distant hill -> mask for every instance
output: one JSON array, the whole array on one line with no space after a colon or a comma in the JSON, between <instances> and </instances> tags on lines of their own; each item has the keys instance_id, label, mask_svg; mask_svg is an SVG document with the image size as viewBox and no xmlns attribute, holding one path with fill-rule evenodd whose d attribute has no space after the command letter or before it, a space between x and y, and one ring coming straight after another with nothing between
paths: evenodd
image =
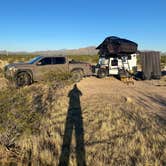
<instances>
[{"instance_id":1,"label":"distant hill","mask_svg":"<svg viewBox=\"0 0 166 166\"><path fill-rule=\"evenodd\" d=\"M166 56L166 52L164 52L160 54L163 56Z\"/></svg>"},{"instance_id":2,"label":"distant hill","mask_svg":"<svg viewBox=\"0 0 166 166\"><path fill-rule=\"evenodd\" d=\"M42 51L28 52L8 52L8 54L18 54L16 55L21 54L19 55L28 54L33 54L38 55L42 54L51 55L51 54L58 55L96 55L98 53L98 49L97 51L95 46L91 46L89 47L82 48L76 49L69 49L53 50ZM7 52L5 51L0 51L0 54L7 54Z\"/></svg>"},{"instance_id":3,"label":"distant hill","mask_svg":"<svg viewBox=\"0 0 166 166\"><path fill-rule=\"evenodd\" d=\"M88 47L76 49L70 49L54 50L42 51L32 52L35 54L54 54L58 55L56 54L67 55L95 55L99 52L95 49L97 48L93 46L89 47Z\"/></svg>"},{"instance_id":4,"label":"distant hill","mask_svg":"<svg viewBox=\"0 0 166 166\"><path fill-rule=\"evenodd\" d=\"M98 49L97 51L95 46L90 46L88 47L81 48L75 49L68 49L52 50L41 51L27 52L23 51L17 52L8 52L4 50L0 50L0 56L1 54L16 55L25 55L29 54L40 55L53 55L51 54L56 55L94 55L98 54ZM163 56L166 56L166 52L161 52L162 57ZM144 51L146 50L142 50L140 51Z\"/></svg>"}]
</instances>

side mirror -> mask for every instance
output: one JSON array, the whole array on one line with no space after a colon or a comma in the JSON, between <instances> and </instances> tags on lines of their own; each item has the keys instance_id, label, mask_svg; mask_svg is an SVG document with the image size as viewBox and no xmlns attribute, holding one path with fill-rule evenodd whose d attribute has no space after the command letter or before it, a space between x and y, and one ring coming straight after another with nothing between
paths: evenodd
<instances>
[{"instance_id":1,"label":"side mirror","mask_svg":"<svg viewBox=\"0 0 166 166\"><path fill-rule=\"evenodd\" d=\"M42 65L42 61L41 63L40 61L35 64L37 65Z\"/></svg>"}]
</instances>

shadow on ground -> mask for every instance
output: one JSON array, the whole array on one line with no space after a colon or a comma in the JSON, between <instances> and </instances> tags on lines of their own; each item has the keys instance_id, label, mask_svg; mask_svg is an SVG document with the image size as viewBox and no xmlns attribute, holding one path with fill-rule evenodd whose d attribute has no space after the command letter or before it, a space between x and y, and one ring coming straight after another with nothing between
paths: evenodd
<instances>
[{"instance_id":1,"label":"shadow on ground","mask_svg":"<svg viewBox=\"0 0 166 166\"><path fill-rule=\"evenodd\" d=\"M75 130L76 146L76 155L77 165L80 166L86 166L85 154L84 139L84 133L82 115L80 103L80 96L82 96L82 92L78 89L76 83L73 88L69 93L68 95L69 99L69 106L67 114L66 122L65 126L65 130L63 138L63 143L61 151L61 155L59 161L59 166L67 166L69 165L70 147L72 139L72 135L73 129Z\"/></svg>"}]
</instances>

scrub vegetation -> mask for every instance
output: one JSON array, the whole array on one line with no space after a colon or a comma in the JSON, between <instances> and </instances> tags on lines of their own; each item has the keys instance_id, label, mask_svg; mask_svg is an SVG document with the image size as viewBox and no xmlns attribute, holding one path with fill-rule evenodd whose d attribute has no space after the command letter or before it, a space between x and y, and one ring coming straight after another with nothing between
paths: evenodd
<instances>
[{"instance_id":1,"label":"scrub vegetation","mask_svg":"<svg viewBox=\"0 0 166 166\"><path fill-rule=\"evenodd\" d=\"M33 54L19 55L15 54L17 55L10 54L12 55L0 55L0 60L7 61L8 63L19 62L24 61L28 61L38 55ZM69 59L73 59L73 60L86 62L93 63L97 63L98 59L98 55L69 55L69 57L68 55Z\"/></svg>"},{"instance_id":2,"label":"scrub vegetation","mask_svg":"<svg viewBox=\"0 0 166 166\"><path fill-rule=\"evenodd\" d=\"M78 83L78 87L83 96L80 99L80 103L83 122L84 134L85 161L87 166L95 165L100 166L121 166L130 166L134 165L141 166L143 165L148 166L152 165L157 166L161 166L166 165L166 120L163 116L159 114L158 105L164 108L164 97L160 99L158 95L150 102L158 104L153 110L147 103L143 103L145 94L153 97L150 92L145 92L148 88L141 91L139 87L143 88L143 83L134 89L125 85L117 80L109 80L93 78L88 78ZM0 98L0 165L5 166L13 165L24 166L54 166L58 165L61 154L67 113L70 107L69 97L68 93L73 89L73 84L68 75L58 75L51 72L47 77L47 81L18 89L11 87L10 83L1 81ZM71 140L69 165L76 166L77 157L75 148L76 148L75 132L73 132L72 141ZM70 56L71 59L95 63L98 56ZM27 61L35 55L25 57L21 56L12 58L9 56L6 60L6 56L0 56L0 59L4 61ZM135 98L126 97L124 92L119 92L123 89L126 89L126 92L131 91L131 94L136 96ZM137 96L140 100L139 104L135 101ZM149 84L153 90L161 87L153 87ZM141 93L142 97L133 93ZM1 74L0 79L3 80L3 76Z\"/></svg>"},{"instance_id":3,"label":"scrub vegetation","mask_svg":"<svg viewBox=\"0 0 166 166\"><path fill-rule=\"evenodd\" d=\"M8 55L2 55L4 54L0 55L0 60L7 61L9 63L24 61L28 61L36 56L38 55L33 54L19 55L15 54L17 55L14 54L6 56ZM69 59L73 59L77 61L89 62L90 63L96 64L98 61L98 55L69 55L69 57L68 55ZM166 64L166 54L164 53L162 53L161 56L161 62L162 64ZM141 62L140 63L140 59L139 56L137 61L139 65Z\"/></svg>"},{"instance_id":4,"label":"scrub vegetation","mask_svg":"<svg viewBox=\"0 0 166 166\"><path fill-rule=\"evenodd\" d=\"M111 97L101 94L85 99L81 100L81 106L84 128L84 145L86 152L86 156L85 160L87 165L113 165L117 166L122 165L126 166L133 165L152 165L161 166L166 164L166 120L158 115L150 113L142 107L135 104L132 99L129 99L115 94ZM58 165L59 159L61 154L67 111L69 108L68 92L72 89L72 85L69 85L65 88L58 90L47 85L39 84L19 89L9 89L0 92L0 111L0 128L1 132L0 139L0 161L1 165L39 165L43 166L48 165ZM71 166L76 166L76 153L75 149L76 145L74 137L75 132L73 132L69 162Z\"/></svg>"},{"instance_id":5,"label":"scrub vegetation","mask_svg":"<svg viewBox=\"0 0 166 166\"><path fill-rule=\"evenodd\" d=\"M161 68L166 68L166 54L162 54L161 59Z\"/></svg>"}]
</instances>

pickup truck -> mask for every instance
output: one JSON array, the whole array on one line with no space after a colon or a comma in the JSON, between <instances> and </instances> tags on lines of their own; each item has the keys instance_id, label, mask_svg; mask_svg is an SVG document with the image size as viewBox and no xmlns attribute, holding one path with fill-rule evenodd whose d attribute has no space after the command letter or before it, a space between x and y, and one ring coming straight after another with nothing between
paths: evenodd
<instances>
[{"instance_id":1,"label":"pickup truck","mask_svg":"<svg viewBox=\"0 0 166 166\"><path fill-rule=\"evenodd\" d=\"M26 63L17 63L9 64L4 67L4 73L6 78L10 80L14 80L15 83L18 87L22 86L29 85L34 82L43 80L48 73L51 72L57 72L61 71L62 73L66 72L71 74L71 77L74 82L79 82L84 76L88 76L92 75L92 71L91 66L89 63L82 62L78 62L73 60L69 60L67 56L52 56L42 55L34 58L28 62Z\"/></svg>"}]
</instances>

